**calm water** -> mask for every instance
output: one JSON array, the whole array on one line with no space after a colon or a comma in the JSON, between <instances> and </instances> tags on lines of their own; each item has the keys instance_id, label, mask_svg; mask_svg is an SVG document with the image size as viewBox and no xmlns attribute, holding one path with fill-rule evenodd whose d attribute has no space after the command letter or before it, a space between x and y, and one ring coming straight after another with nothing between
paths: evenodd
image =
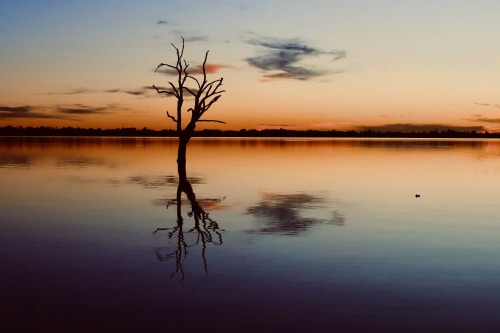
<instances>
[{"instance_id":1,"label":"calm water","mask_svg":"<svg viewBox=\"0 0 500 333\"><path fill-rule=\"evenodd\" d=\"M209 215L196 223L188 199L177 205L176 141L168 139L99 138L79 139L0 139L0 242L1 320L21 330L47 328L63 331L266 332L492 332L500 330L500 199L500 142L455 140L400 140L194 139L188 148L188 175L198 202Z\"/></svg>"}]
</instances>

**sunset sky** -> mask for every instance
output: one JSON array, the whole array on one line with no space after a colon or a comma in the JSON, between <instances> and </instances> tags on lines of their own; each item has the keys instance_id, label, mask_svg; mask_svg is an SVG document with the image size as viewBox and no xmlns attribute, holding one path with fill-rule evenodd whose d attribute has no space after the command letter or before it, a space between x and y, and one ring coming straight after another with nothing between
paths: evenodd
<instances>
[{"instance_id":1,"label":"sunset sky","mask_svg":"<svg viewBox=\"0 0 500 333\"><path fill-rule=\"evenodd\" d=\"M58 126L115 128L122 127L174 128L174 124L166 115L166 111L175 112L175 98L158 96L151 85L165 86L174 78L153 71L159 63L175 63L175 51L170 43L181 45L181 35L186 39L186 58L193 68L202 62L205 52L209 50L210 79L224 78L225 93L206 115L210 119L224 120L227 124L204 123L199 128L235 129L270 128L338 130L371 128L375 129L420 130L452 128L467 130L500 131L500 0L427 0L417 1L395 0L224 1L154 0L139 1L123 0L52 1L46 0L0 0L0 126Z\"/></svg>"}]
</instances>

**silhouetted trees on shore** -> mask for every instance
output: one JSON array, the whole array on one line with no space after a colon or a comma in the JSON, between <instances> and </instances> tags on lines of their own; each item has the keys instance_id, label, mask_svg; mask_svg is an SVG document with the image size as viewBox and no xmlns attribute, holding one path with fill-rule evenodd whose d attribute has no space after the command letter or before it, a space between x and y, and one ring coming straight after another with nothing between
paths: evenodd
<instances>
[{"instance_id":1,"label":"silhouetted trees on shore","mask_svg":"<svg viewBox=\"0 0 500 333\"><path fill-rule=\"evenodd\" d=\"M314 138L333 138L337 137L356 138L360 137L373 138L500 138L500 133L494 133L462 132L453 130L403 133L404 132L381 132L369 130L359 131L343 131L331 130L327 131L309 130L304 131L280 129L248 130L244 129L238 130L213 130L207 129L193 132L193 137L291 137ZM0 136L70 136L83 137L87 136L104 137L178 137L177 131L172 129L158 130L149 129L145 127L141 129L133 128L120 128L112 129L69 127L55 127L41 126L39 127L5 126L0 128Z\"/></svg>"}]
</instances>

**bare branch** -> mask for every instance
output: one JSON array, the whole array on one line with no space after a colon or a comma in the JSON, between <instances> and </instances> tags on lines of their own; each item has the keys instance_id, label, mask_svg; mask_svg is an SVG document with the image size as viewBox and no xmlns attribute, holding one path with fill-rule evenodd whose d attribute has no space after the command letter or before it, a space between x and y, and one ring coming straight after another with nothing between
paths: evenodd
<instances>
[{"instance_id":1,"label":"bare branch","mask_svg":"<svg viewBox=\"0 0 500 333\"><path fill-rule=\"evenodd\" d=\"M208 103L209 104L205 106L204 109L203 113L207 111L221 96L222 95L219 95L215 97Z\"/></svg>"},{"instance_id":2,"label":"bare branch","mask_svg":"<svg viewBox=\"0 0 500 333\"><path fill-rule=\"evenodd\" d=\"M211 120L203 119L199 119L198 122L214 122L218 123L227 124L226 122L218 120Z\"/></svg>"},{"instance_id":3,"label":"bare branch","mask_svg":"<svg viewBox=\"0 0 500 333\"><path fill-rule=\"evenodd\" d=\"M156 93L163 93L171 95L178 97L177 91L176 91L174 86L173 89L174 87L174 92L166 90L161 90L154 85L153 84L153 88L158 92Z\"/></svg>"},{"instance_id":4,"label":"bare branch","mask_svg":"<svg viewBox=\"0 0 500 333\"><path fill-rule=\"evenodd\" d=\"M158 69L162 67L163 66L169 66L169 65L164 63L160 63L157 67L154 72L156 73Z\"/></svg>"},{"instance_id":5,"label":"bare branch","mask_svg":"<svg viewBox=\"0 0 500 333\"><path fill-rule=\"evenodd\" d=\"M193 76L189 75L188 77L193 80L197 83L199 90L201 87L201 85L198 79Z\"/></svg>"},{"instance_id":6,"label":"bare branch","mask_svg":"<svg viewBox=\"0 0 500 333\"><path fill-rule=\"evenodd\" d=\"M184 89L188 91L192 96L196 96L197 94L196 92L187 87L184 87Z\"/></svg>"},{"instance_id":7,"label":"bare branch","mask_svg":"<svg viewBox=\"0 0 500 333\"><path fill-rule=\"evenodd\" d=\"M175 123L178 123L178 120L176 118L169 114L168 110L167 112L166 112L168 117L172 119Z\"/></svg>"},{"instance_id":8,"label":"bare branch","mask_svg":"<svg viewBox=\"0 0 500 333\"><path fill-rule=\"evenodd\" d=\"M174 95L175 95L178 99L180 95L178 89L174 86L172 82L168 82L170 86L171 86L175 93Z\"/></svg>"}]
</instances>

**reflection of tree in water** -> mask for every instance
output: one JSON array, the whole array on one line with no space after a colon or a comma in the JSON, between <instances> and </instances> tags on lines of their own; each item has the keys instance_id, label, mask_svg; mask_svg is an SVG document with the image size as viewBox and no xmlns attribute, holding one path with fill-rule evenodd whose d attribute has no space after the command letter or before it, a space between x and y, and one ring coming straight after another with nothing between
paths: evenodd
<instances>
[{"instance_id":1,"label":"reflection of tree in water","mask_svg":"<svg viewBox=\"0 0 500 333\"><path fill-rule=\"evenodd\" d=\"M197 200L191 185L187 178L179 179L176 198L167 202L167 208L175 203L177 211L177 223L174 227L166 228L158 228L154 233L161 231L166 231L168 239L175 239L176 250L162 254L162 248L155 248L156 255L159 261L163 261L175 258L176 264L176 268L171 277L180 272L182 279L184 279L183 261L187 256L192 248L201 244L201 255L203 262L205 272L208 272L208 265L206 253L208 244L219 245L223 244L222 233L224 230L220 229L218 223L211 218L203 205L208 204L213 204L218 202L222 199L211 199ZM182 214L182 205L183 207L182 193L185 194L189 202L190 210L186 215L194 219L194 225L191 229L185 230L184 218Z\"/></svg>"},{"instance_id":2,"label":"reflection of tree in water","mask_svg":"<svg viewBox=\"0 0 500 333\"><path fill-rule=\"evenodd\" d=\"M343 215L336 210L332 211L329 218L323 218L312 216L304 216L307 211L317 213L319 209L325 208L326 201L324 197L305 193L278 194L274 193L263 193L263 199L255 205L247 209L246 213L254 216L264 225L253 232L271 234L276 234L295 235L306 230L315 224L324 223L332 224L341 226L344 225L345 219Z\"/></svg>"}]
</instances>

